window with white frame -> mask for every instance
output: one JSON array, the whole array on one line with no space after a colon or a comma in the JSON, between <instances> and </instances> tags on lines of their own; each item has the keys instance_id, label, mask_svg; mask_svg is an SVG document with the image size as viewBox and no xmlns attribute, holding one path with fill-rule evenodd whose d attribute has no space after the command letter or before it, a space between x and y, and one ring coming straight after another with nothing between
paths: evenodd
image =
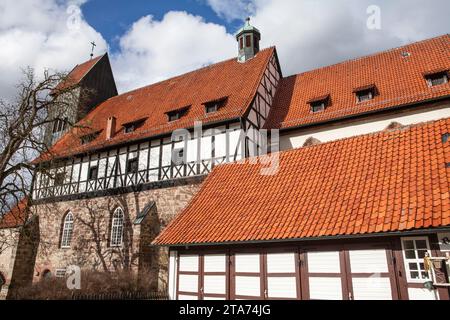
<instances>
[{"instance_id":1,"label":"window with white frame","mask_svg":"<svg viewBox=\"0 0 450 320\"><path fill-rule=\"evenodd\" d=\"M66 269L64 268L58 268L60 269L56 269L55 272L55 277L60 278L62 278L66 276Z\"/></svg>"},{"instance_id":2,"label":"window with white frame","mask_svg":"<svg viewBox=\"0 0 450 320\"><path fill-rule=\"evenodd\" d=\"M407 276L408 282L414 282L421 283L430 280L430 276L428 272L425 268L424 260L426 253L430 254L428 239L427 237L409 237L407 238L402 238L402 242L403 254Z\"/></svg>"},{"instance_id":3,"label":"window with white frame","mask_svg":"<svg viewBox=\"0 0 450 320\"><path fill-rule=\"evenodd\" d=\"M111 222L111 238L110 243L111 247L118 247L122 245L123 239L123 228L124 216L123 211L121 208L117 208L114 212Z\"/></svg>"},{"instance_id":4,"label":"window with white frame","mask_svg":"<svg viewBox=\"0 0 450 320\"><path fill-rule=\"evenodd\" d=\"M73 226L74 222L73 215L70 211L69 213L67 213L64 219L62 234L61 241L61 248L70 248L70 246L72 238L73 230Z\"/></svg>"}]
</instances>

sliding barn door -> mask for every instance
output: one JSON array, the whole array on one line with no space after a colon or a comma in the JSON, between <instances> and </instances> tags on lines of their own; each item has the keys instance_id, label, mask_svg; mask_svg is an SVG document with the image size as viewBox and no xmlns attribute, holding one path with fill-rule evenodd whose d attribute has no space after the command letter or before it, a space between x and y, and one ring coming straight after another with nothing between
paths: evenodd
<instances>
[{"instance_id":1,"label":"sliding barn door","mask_svg":"<svg viewBox=\"0 0 450 320\"><path fill-rule=\"evenodd\" d=\"M228 279L227 275L228 261L226 254L206 254L202 256L203 264L201 287L202 298L205 300L226 300L228 292Z\"/></svg>"},{"instance_id":2,"label":"sliding barn door","mask_svg":"<svg viewBox=\"0 0 450 320\"><path fill-rule=\"evenodd\" d=\"M398 295L394 268L390 254L392 252L385 246L363 246L350 245L346 246L336 247L328 250L309 250L303 253L303 281L302 286L304 293L303 299L338 300L387 300L398 299Z\"/></svg>"},{"instance_id":3,"label":"sliding barn door","mask_svg":"<svg viewBox=\"0 0 450 320\"><path fill-rule=\"evenodd\" d=\"M200 274L201 270L200 265L200 256L194 254L190 255L186 255L180 254L178 258L178 270L177 293L177 300L200 300L200 281L201 279Z\"/></svg>"},{"instance_id":4,"label":"sliding barn door","mask_svg":"<svg viewBox=\"0 0 450 320\"><path fill-rule=\"evenodd\" d=\"M348 299L346 278L343 252L338 248L327 250L312 250L302 254L303 258L302 261L304 272L304 280L302 284L305 293L303 299L326 300L339 300Z\"/></svg>"},{"instance_id":5,"label":"sliding barn door","mask_svg":"<svg viewBox=\"0 0 450 320\"><path fill-rule=\"evenodd\" d=\"M260 300L265 298L264 281L263 275L264 275L262 254L256 253L237 253L232 256L232 258L234 269L232 278L233 286L233 299L242 300Z\"/></svg>"},{"instance_id":6,"label":"sliding barn door","mask_svg":"<svg viewBox=\"0 0 450 320\"><path fill-rule=\"evenodd\" d=\"M269 299L281 299L285 300L290 299L300 299L300 288L298 262L298 255L293 252L288 252L286 253L267 253L265 256L265 283L266 297Z\"/></svg>"},{"instance_id":7,"label":"sliding barn door","mask_svg":"<svg viewBox=\"0 0 450 320\"><path fill-rule=\"evenodd\" d=\"M397 294L394 268L392 263L391 252L382 247L378 248L364 249L353 249L350 247L346 252L347 271L349 291L352 299L359 300L390 300L398 298Z\"/></svg>"}]
</instances>

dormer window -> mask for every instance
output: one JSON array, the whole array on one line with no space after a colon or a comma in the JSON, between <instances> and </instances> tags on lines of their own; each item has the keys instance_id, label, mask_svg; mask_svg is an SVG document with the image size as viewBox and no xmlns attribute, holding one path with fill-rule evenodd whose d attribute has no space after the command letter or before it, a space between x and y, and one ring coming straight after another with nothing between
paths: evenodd
<instances>
[{"instance_id":1,"label":"dormer window","mask_svg":"<svg viewBox=\"0 0 450 320\"><path fill-rule=\"evenodd\" d=\"M59 133L65 130L67 126L68 120L68 118L66 117L63 119L56 119L53 124L53 129L52 131L55 135L55 133Z\"/></svg>"},{"instance_id":2,"label":"dormer window","mask_svg":"<svg viewBox=\"0 0 450 320\"><path fill-rule=\"evenodd\" d=\"M131 122L123 124L125 134L126 133L131 133L135 131L142 126L145 122L146 118L145 119L141 119Z\"/></svg>"},{"instance_id":3,"label":"dormer window","mask_svg":"<svg viewBox=\"0 0 450 320\"><path fill-rule=\"evenodd\" d=\"M175 121L179 119L184 116L187 112L190 106L176 110L172 111L166 113L168 117L168 121L170 122Z\"/></svg>"},{"instance_id":4,"label":"dormer window","mask_svg":"<svg viewBox=\"0 0 450 320\"><path fill-rule=\"evenodd\" d=\"M224 97L219 99L205 103L204 103L206 115L207 114L215 112L216 112L226 104L228 98L226 97Z\"/></svg>"},{"instance_id":5,"label":"dormer window","mask_svg":"<svg viewBox=\"0 0 450 320\"><path fill-rule=\"evenodd\" d=\"M93 141L99 136L100 132L96 132L94 133L88 134L81 137L81 144L84 145L89 143Z\"/></svg>"},{"instance_id":6,"label":"dormer window","mask_svg":"<svg viewBox=\"0 0 450 320\"><path fill-rule=\"evenodd\" d=\"M325 110L325 103L323 102L315 102L311 104L311 109L313 113L320 112Z\"/></svg>"},{"instance_id":7,"label":"dormer window","mask_svg":"<svg viewBox=\"0 0 450 320\"><path fill-rule=\"evenodd\" d=\"M425 78L427 82L429 87L432 87L448 83L448 72L446 71L440 71L442 72L437 72L425 74Z\"/></svg>"},{"instance_id":8,"label":"dormer window","mask_svg":"<svg viewBox=\"0 0 450 320\"><path fill-rule=\"evenodd\" d=\"M357 102L359 103L371 100L375 97L377 91L375 85L369 85L367 86L361 87L354 90L355 95L356 93Z\"/></svg>"},{"instance_id":9,"label":"dormer window","mask_svg":"<svg viewBox=\"0 0 450 320\"><path fill-rule=\"evenodd\" d=\"M308 104L309 102L311 108L311 112L315 113L324 111L329 104L330 97L329 95L325 95L320 97L314 98L308 101Z\"/></svg>"}]
</instances>

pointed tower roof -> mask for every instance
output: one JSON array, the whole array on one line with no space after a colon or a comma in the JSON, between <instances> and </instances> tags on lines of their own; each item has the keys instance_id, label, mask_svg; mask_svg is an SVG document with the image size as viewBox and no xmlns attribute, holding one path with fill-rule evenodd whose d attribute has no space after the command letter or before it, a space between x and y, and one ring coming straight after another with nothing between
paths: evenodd
<instances>
[{"instance_id":1,"label":"pointed tower roof","mask_svg":"<svg viewBox=\"0 0 450 320\"><path fill-rule=\"evenodd\" d=\"M261 34L259 33L262 33L255 27L250 24L250 17L247 17L244 26L238 30L236 34L236 38L238 38L244 33L248 33L252 32Z\"/></svg>"}]
</instances>

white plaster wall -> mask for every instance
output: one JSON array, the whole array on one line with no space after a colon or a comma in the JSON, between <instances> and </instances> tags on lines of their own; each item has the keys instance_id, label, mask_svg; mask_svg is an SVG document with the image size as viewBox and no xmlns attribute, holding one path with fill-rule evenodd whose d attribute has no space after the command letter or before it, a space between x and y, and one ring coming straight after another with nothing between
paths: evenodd
<instances>
[{"instance_id":1,"label":"white plaster wall","mask_svg":"<svg viewBox=\"0 0 450 320\"><path fill-rule=\"evenodd\" d=\"M300 129L291 132L285 135L280 136L280 150L286 150L303 147L304 143L308 138L313 137L323 142L330 141L360 135L371 133L384 130L390 124L395 121L405 125L409 125L417 123L431 121L450 117L450 104L448 101L447 104L432 108L428 108L424 110L412 110L408 112L397 113L384 116L375 116L369 120L348 121L344 124L331 125L318 129Z\"/></svg>"},{"instance_id":2,"label":"white plaster wall","mask_svg":"<svg viewBox=\"0 0 450 320\"><path fill-rule=\"evenodd\" d=\"M168 289L169 299L171 300L175 300L176 298L176 279L177 261L176 257L177 255L177 251L170 251L169 262L169 274Z\"/></svg>"}]
</instances>

